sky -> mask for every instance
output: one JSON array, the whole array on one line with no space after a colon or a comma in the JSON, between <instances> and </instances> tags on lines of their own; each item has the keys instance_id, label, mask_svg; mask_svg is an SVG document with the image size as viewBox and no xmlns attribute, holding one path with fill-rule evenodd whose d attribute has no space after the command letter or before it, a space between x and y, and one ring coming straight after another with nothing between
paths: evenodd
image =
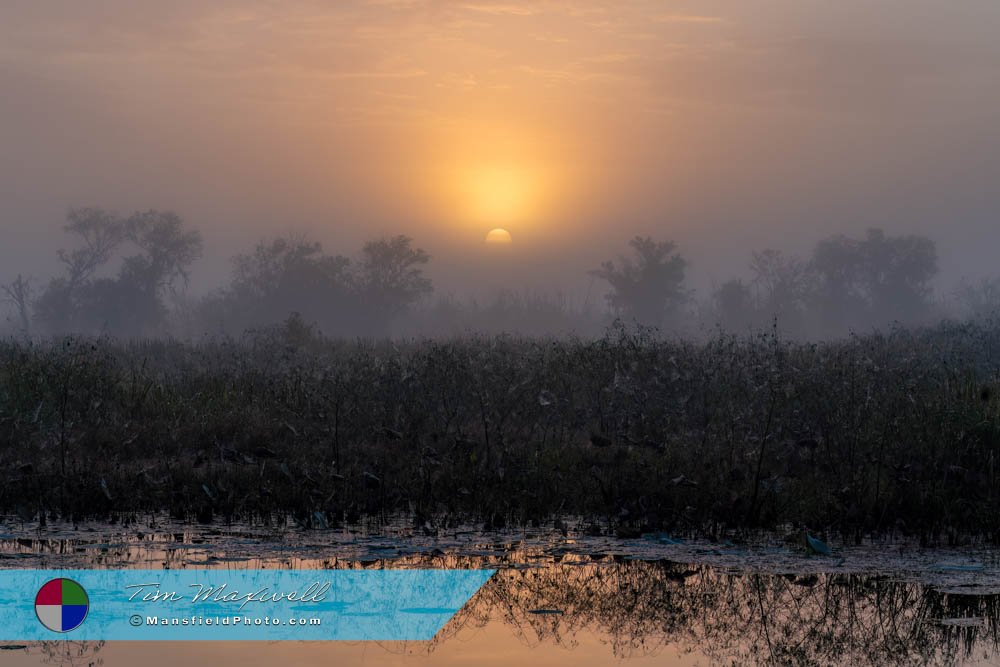
<instances>
[{"instance_id":1,"label":"sky","mask_svg":"<svg viewBox=\"0 0 1000 667\"><path fill-rule=\"evenodd\" d=\"M329 251L352 255L366 239L404 233L433 255L430 271L440 291L456 293L499 286L575 292L587 288L587 270L621 253L635 233L674 240L691 262L691 284L702 288L748 272L749 251L769 246L804 255L819 238L879 226L891 232L927 234L938 243L943 285L996 272L995 249L1000 241L1000 39L1000 4L993 0L722 1L470 0L265 1L5 0L0 12L0 280L22 273L42 279L55 269L55 250L69 243L61 231L69 207L99 206L124 213L139 209L173 209L204 234L206 255L194 274L202 290L226 279L232 254L250 249L258 239L293 232L321 241ZM499 249L482 241L494 226L509 230L512 244Z\"/></svg>"}]
</instances>

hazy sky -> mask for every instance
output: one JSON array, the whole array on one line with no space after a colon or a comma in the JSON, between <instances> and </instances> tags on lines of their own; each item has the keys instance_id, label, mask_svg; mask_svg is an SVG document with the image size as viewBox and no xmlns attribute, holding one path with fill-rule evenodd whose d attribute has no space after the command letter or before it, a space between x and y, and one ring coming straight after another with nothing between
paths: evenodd
<instances>
[{"instance_id":1,"label":"hazy sky","mask_svg":"<svg viewBox=\"0 0 1000 667\"><path fill-rule=\"evenodd\" d=\"M945 282L993 271L1000 234L1000 4L994 0L787 0L671 2L370 0L366 2L256 1L4 0L0 13L0 280L22 271L43 278L50 270L67 208L94 204L126 213L137 208L173 208L206 236L206 257L197 273L203 284L223 278L230 268L225 258L266 236L294 229L346 254L379 233L407 233L434 256L433 274L444 289L501 283L573 289L588 282L582 271L619 252L639 232L677 241L690 260L697 285L745 274L749 250L772 246L805 253L816 239L838 232L859 233L870 226L929 235L938 242ZM515 243L496 258L481 241L498 224L510 230Z\"/></svg>"}]
</instances>

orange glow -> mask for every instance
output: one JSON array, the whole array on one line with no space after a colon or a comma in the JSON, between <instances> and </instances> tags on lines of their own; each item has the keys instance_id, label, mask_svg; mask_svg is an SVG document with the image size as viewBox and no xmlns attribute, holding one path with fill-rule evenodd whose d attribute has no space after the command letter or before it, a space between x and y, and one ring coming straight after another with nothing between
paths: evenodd
<instances>
[{"instance_id":1,"label":"orange glow","mask_svg":"<svg viewBox=\"0 0 1000 667\"><path fill-rule=\"evenodd\" d=\"M512 225L534 239L554 233L558 223L570 215L569 206L583 187L584 174L572 166L581 162L579 147L555 138L545 124L516 124L491 116L435 129L427 135L422 151L425 161L420 170L421 180L412 184L418 197L421 189L423 210L432 211L448 235L455 234L470 241L481 240L486 231L495 228L509 229Z\"/></svg>"},{"instance_id":2,"label":"orange glow","mask_svg":"<svg viewBox=\"0 0 1000 667\"><path fill-rule=\"evenodd\" d=\"M472 221L491 223L529 219L533 213L537 211L539 194L543 185L540 175L529 168L512 166L479 166L471 169L461 177L460 187L463 201L463 209Z\"/></svg>"}]
</instances>

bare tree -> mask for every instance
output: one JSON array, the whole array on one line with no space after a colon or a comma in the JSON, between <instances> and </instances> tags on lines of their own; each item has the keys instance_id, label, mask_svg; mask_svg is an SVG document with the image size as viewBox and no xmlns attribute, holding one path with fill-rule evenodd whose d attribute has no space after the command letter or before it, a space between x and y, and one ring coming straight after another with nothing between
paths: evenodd
<instances>
[{"instance_id":1,"label":"bare tree","mask_svg":"<svg viewBox=\"0 0 1000 667\"><path fill-rule=\"evenodd\" d=\"M65 275L50 280L35 303L35 317L44 330L50 333L80 330L83 324L78 318L81 313L78 307L79 291L92 280L100 268L109 262L126 238L125 222L115 214L99 208L76 208L69 211L65 231L78 239L80 246L70 252L62 249L57 251L58 258L65 267Z\"/></svg>"},{"instance_id":2,"label":"bare tree","mask_svg":"<svg viewBox=\"0 0 1000 667\"><path fill-rule=\"evenodd\" d=\"M152 211L134 214L126 220L100 209L87 208L71 210L66 230L82 242L78 248L68 252L60 249L58 256L67 269L65 275L51 280L35 304L36 318L49 333L74 332L94 333L108 331L123 335L143 335L155 330L163 323L166 313L164 294L180 281L186 282L188 268L201 254L201 240L198 232L185 230L181 220L175 213ZM141 251L123 259L115 277L101 276L99 270L113 259L126 242Z\"/></svg>"},{"instance_id":3,"label":"bare tree","mask_svg":"<svg viewBox=\"0 0 1000 667\"><path fill-rule=\"evenodd\" d=\"M125 224L126 238L142 250L142 254L127 258L124 269L131 277L145 282L147 290L157 294L168 288L173 288L178 280L186 284L188 280L188 269L201 255L202 245L201 236L197 230L185 230L181 218L173 212L151 210L133 214Z\"/></svg>"},{"instance_id":4,"label":"bare tree","mask_svg":"<svg viewBox=\"0 0 1000 667\"><path fill-rule=\"evenodd\" d=\"M15 280L5 285L1 286L3 291L6 296L5 301L13 305L17 312L20 324L22 335L26 338L30 338L31 334L31 282L19 274Z\"/></svg>"},{"instance_id":5,"label":"bare tree","mask_svg":"<svg viewBox=\"0 0 1000 667\"><path fill-rule=\"evenodd\" d=\"M126 223L116 215L100 208L76 208L68 213L68 223L64 228L67 232L76 236L83 242L82 247L68 252L60 248L57 254L60 260L67 268L67 287L71 291L93 276L97 269L109 261L126 237Z\"/></svg>"}]
</instances>

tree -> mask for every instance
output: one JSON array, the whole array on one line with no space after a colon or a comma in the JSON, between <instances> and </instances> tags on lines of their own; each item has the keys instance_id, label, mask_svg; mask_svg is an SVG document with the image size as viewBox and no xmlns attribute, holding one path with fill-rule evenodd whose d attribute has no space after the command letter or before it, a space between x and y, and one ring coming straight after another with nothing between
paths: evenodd
<instances>
[{"instance_id":1,"label":"tree","mask_svg":"<svg viewBox=\"0 0 1000 667\"><path fill-rule=\"evenodd\" d=\"M326 255L318 242L310 242L302 238L289 237L260 242L251 253L239 255L234 259L233 279L229 288L211 303L212 317L222 318L228 326L240 329L283 321L295 312L307 324L315 323L328 332L346 333L357 329L350 316L356 311L349 270L350 262L346 257Z\"/></svg>"},{"instance_id":2,"label":"tree","mask_svg":"<svg viewBox=\"0 0 1000 667\"><path fill-rule=\"evenodd\" d=\"M750 268L753 274L753 284L759 291L760 309L767 318L776 320L778 325L793 333L799 334L803 333L804 323L804 315L811 288L807 266L795 257L787 257L782 252L771 249L752 253Z\"/></svg>"},{"instance_id":3,"label":"tree","mask_svg":"<svg viewBox=\"0 0 1000 667\"><path fill-rule=\"evenodd\" d=\"M124 221L116 215L99 208L77 208L69 211L64 231L77 238L81 246L71 251L61 249L57 251L58 258L65 268L65 276L51 279L35 304L35 318L47 333L57 333L81 330L84 324L80 319L82 313L78 305L79 292L93 277L100 268L109 262L126 237Z\"/></svg>"},{"instance_id":4,"label":"tree","mask_svg":"<svg viewBox=\"0 0 1000 667\"><path fill-rule=\"evenodd\" d=\"M355 277L355 287L368 315L369 321L375 332L383 333L391 320L401 314L423 296L433 291L432 283L423 273L423 266L429 262L430 257L424 250L411 248L412 239L403 235L385 238L369 242L364 245L358 271Z\"/></svg>"},{"instance_id":5,"label":"tree","mask_svg":"<svg viewBox=\"0 0 1000 667\"><path fill-rule=\"evenodd\" d=\"M822 240L815 246L809 266L815 278L815 290L811 304L822 331L832 333L844 332L863 326L870 318L870 304L863 288L863 256L858 241L841 235Z\"/></svg>"},{"instance_id":6,"label":"tree","mask_svg":"<svg viewBox=\"0 0 1000 667\"><path fill-rule=\"evenodd\" d=\"M931 239L914 235L887 237L880 229L870 229L862 246L865 270L866 286L874 312L892 321L914 322L926 317L931 309L931 282L938 272L935 243Z\"/></svg>"},{"instance_id":7,"label":"tree","mask_svg":"<svg viewBox=\"0 0 1000 667\"><path fill-rule=\"evenodd\" d=\"M607 261L590 273L608 282L612 290L606 297L613 311L618 315L641 324L656 326L675 321L690 296L684 285L687 262L676 250L676 246L672 241L656 242L650 238L637 236L628 243L634 253L635 258L621 257L618 262Z\"/></svg>"},{"instance_id":8,"label":"tree","mask_svg":"<svg viewBox=\"0 0 1000 667\"><path fill-rule=\"evenodd\" d=\"M843 236L835 236L820 242L814 251L810 267L818 281L818 306L828 324L843 322L855 326L863 323L916 322L926 318L931 312L931 282L937 273L936 247L931 239L914 235L889 237L880 229L870 229L864 239L853 239Z\"/></svg>"},{"instance_id":9,"label":"tree","mask_svg":"<svg viewBox=\"0 0 1000 667\"><path fill-rule=\"evenodd\" d=\"M184 230L181 218L174 213L151 210L131 215L126 224L126 238L141 250L140 254L126 258L121 274L139 284L146 293L152 295L162 295L167 289L173 289L178 281L187 284L189 267L201 256L202 243L200 234L195 230Z\"/></svg>"},{"instance_id":10,"label":"tree","mask_svg":"<svg viewBox=\"0 0 1000 667\"><path fill-rule=\"evenodd\" d=\"M22 336L29 339L31 335L31 294L32 288L29 281L19 274L15 280L8 284L2 286L2 290L6 296L5 300L13 306L17 313Z\"/></svg>"},{"instance_id":11,"label":"tree","mask_svg":"<svg viewBox=\"0 0 1000 667\"><path fill-rule=\"evenodd\" d=\"M126 237L126 223L114 214L99 208L76 208L68 213L68 224L63 228L83 241L83 246L70 252L60 249L57 253L60 260L66 267L67 273L66 280L68 289L74 289L92 277L96 270L109 261Z\"/></svg>"},{"instance_id":12,"label":"tree","mask_svg":"<svg viewBox=\"0 0 1000 667\"><path fill-rule=\"evenodd\" d=\"M85 308L104 327L121 335L136 336L158 333L162 329L168 314L167 296L177 293L178 284L187 285L189 268L201 255L202 243L200 234L195 230L185 230L181 218L173 212L150 211L133 213L126 222L126 239L141 252L123 258L117 278L110 280L95 281L85 295Z\"/></svg>"},{"instance_id":13,"label":"tree","mask_svg":"<svg viewBox=\"0 0 1000 667\"><path fill-rule=\"evenodd\" d=\"M80 238L82 246L70 252L59 250L59 256L66 269L66 275L51 280L36 304L36 317L49 333L75 332L98 333L109 331L119 335L136 336L157 332L165 321L167 310L165 299L169 290L173 290L179 280L187 283L187 269L201 254L201 238L197 232L184 230L182 220L172 212L149 211L134 214L126 220L100 209L72 209L66 231ZM115 277L99 276L98 271L113 259L126 242L140 251L123 259Z\"/></svg>"}]
</instances>

